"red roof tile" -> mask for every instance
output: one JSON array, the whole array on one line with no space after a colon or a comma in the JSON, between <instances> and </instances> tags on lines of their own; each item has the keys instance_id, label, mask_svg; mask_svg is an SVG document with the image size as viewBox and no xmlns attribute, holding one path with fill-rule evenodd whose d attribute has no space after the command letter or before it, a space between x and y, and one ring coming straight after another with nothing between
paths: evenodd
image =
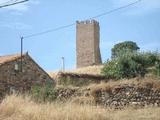
<instances>
[{"instance_id":1,"label":"red roof tile","mask_svg":"<svg viewBox=\"0 0 160 120\"><path fill-rule=\"evenodd\" d=\"M0 65L5 64L5 63L13 61L20 58L21 56L21 54L14 54L12 55L0 56ZM24 57L24 54L23 55Z\"/></svg>"}]
</instances>

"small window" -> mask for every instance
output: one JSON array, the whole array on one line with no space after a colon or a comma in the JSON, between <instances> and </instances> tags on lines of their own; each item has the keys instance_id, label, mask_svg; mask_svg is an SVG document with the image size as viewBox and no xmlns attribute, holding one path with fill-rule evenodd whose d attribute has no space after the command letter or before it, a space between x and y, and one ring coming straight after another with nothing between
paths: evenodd
<instances>
[{"instance_id":1,"label":"small window","mask_svg":"<svg viewBox=\"0 0 160 120\"><path fill-rule=\"evenodd\" d=\"M19 70L19 66L16 62L15 66L14 70L15 68L15 71L17 71Z\"/></svg>"},{"instance_id":2,"label":"small window","mask_svg":"<svg viewBox=\"0 0 160 120\"><path fill-rule=\"evenodd\" d=\"M16 90L14 86L11 86L10 89L10 94L15 94L16 92Z\"/></svg>"}]
</instances>

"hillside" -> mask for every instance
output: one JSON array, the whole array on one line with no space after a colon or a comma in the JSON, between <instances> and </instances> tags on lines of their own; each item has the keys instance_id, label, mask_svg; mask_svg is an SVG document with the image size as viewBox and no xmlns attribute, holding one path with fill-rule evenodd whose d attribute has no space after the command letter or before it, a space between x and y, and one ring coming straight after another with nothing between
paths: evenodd
<instances>
[{"instance_id":1,"label":"hillside","mask_svg":"<svg viewBox=\"0 0 160 120\"><path fill-rule=\"evenodd\" d=\"M89 120L122 120L120 119L127 120L158 120L160 119L159 115L160 111L160 108L152 104L149 105L144 107L135 105L129 106L127 106L121 109L113 109L106 107L103 106L105 105L95 105L94 101L96 100L100 100L98 95L96 94L98 93L102 90L106 91L115 90L119 85L119 88L123 88L124 84L126 86L132 86L133 84L140 88L144 88L150 85L150 89L155 90L160 90L160 79L146 78L142 80L135 79L129 80L114 81L116 82L111 81L111 82L106 83L94 84L88 86L82 87L69 87L57 86L57 88L60 92L59 97L63 98L64 96L67 101L63 102L57 101L58 102L46 103L38 103L34 101L31 97L32 96L24 95L14 95L8 96L4 99L0 105L0 119L7 120L54 120ZM74 94L80 92L81 92L83 96L74 96ZM93 96L87 95L86 90L90 90L88 92ZM66 97L67 96L69 97L68 101ZM64 93L64 89L66 90ZM79 92L75 92L76 90Z\"/></svg>"},{"instance_id":2,"label":"hillside","mask_svg":"<svg viewBox=\"0 0 160 120\"><path fill-rule=\"evenodd\" d=\"M55 89L51 86L47 86L43 88L36 88L29 94L10 95L5 98L0 105L0 119L7 120L54 120L102 120L143 120L159 120L160 106L160 78L150 74L147 74L144 78L138 77L130 79L125 79L117 80L111 79L96 81L102 77L100 70L103 66L93 66L72 71L68 71L60 74L65 76L58 79L59 72L55 78L55 73L49 73L57 80L63 79L61 84L58 80ZM62 84L65 80L68 83Z\"/></svg>"}]
</instances>

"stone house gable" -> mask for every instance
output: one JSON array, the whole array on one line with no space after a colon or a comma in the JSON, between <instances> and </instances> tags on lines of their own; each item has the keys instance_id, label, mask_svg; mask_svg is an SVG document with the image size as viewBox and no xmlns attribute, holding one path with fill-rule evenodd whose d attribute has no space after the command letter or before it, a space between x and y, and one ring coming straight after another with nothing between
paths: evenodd
<instances>
[{"instance_id":1,"label":"stone house gable","mask_svg":"<svg viewBox=\"0 0 160 120\"><path fill-rule=\"evenodd\" d=\"M22 55L22 60L20 54L4 56L0 56L0 98L8 93L14 92L15 91L22 92L30 90L33 86L38 85L42 86L47 83L55 85L55 83L53 79L34 61L29 55L30 54L26 53ZM22 66L22 71L21 68L21 64Z\"/></svg>"}]
</instances>

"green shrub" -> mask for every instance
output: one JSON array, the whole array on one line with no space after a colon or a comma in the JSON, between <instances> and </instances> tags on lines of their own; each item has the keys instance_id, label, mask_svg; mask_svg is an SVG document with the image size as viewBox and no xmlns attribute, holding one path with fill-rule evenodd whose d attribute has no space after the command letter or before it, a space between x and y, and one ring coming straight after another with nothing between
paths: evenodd
<instances>
[{"instance_id":1,"label":"green shrub","mask_svg":"<svg viewBox=\"0 0 160 120\"><path fill-rule=\"evenodd\" d=\"M74 77L76 78L72 77L61 77L63 78L59 78L59 84L62 85L66 86L70 85L75 86L84 86L90 84L92 81L94 84L94 81L86 78L78 78Z\"/></svg>"},{"instance_id":2,"label":"green shrub","mask_svg":"<svg viewBox=\"0 0 160 120\"><path fill-rule=\"evenodd\" d=\"M111 60L112 61L108 61L104 64L104 68L102 70L102 74L109 78L114 78L118 79L123 78L132 78L137 76L141 76L143 77L147 72L151 72L159 76L160 76L160 56L158 52L153 52L137 53L125 52L127 53L123 54L116 58Z\"/></svg>"},{"instance_id":3,"label":"green shrub","mask_svg":"<svg viewBox=\"0 0 160 120\"><path fill-rule=\"evenodd\" d=\"M143 56L144 60L145 66L149 71L149 72L154 74L160 76L160 54L157 52L149 52L141 54Z\"/></svg>"},{"instance_id":4,"label":"green shrub","mask_svg":"<svg viewBox=\"0 0 160 120\"><path fill-rule=\"evenodd\" d=\"M113 59L115 60L107 61L105 64L103 69L102 67L102 74L106 76L108 78L120 78L121 77L120 74L122 73L118 73L122 71L119 70L118 61L118 59Z\"/></svg>"},{"instance_id":5,"label":"green shrub","mask_svg":"<svg viewBox=\"0 0 160 120\"><path fill-rule=\"evenodd\" d=\"M56 99L56 93L52 84L47 84L42 87L43 86L36 86L32 87L31 91L31 95L33 99L39 102L47 102L45 101L50 102Z\"/></svg>"},{"instance_id":6,"label":"green shrub","mask_svg":"<svg viewBox=\"0 0 160 120\"><path fill-rule=\"evenodd\" d=\"M104 64L104 68L102 70L102 74L109 78L121 79L122 78L132 78L137 76L141 76L143 77L147 71L145 66L144 57L140 54L132 53L134 54L126 54L119 57L115 59L111 59L113 60L107 62Z\"/></svg>"},{"instance_id":7,"label":"green shrub","mask_svg":"<svg viewBox=\"0 0 160 120\"><path fill-rule=\"evenodd\" d=\"M155 64L154 73L155 75L160 76L160 60L157 60Z\"/></svg>"},{"instance_id":8,"label":"green shrub","mask_svg":"<svg viewBox=\"0 0 160 120\"><path fill-rule=\"evenodd\" d=\"M143 58L143 62L144 62L146 67L153 67L155 65L159 58L159 56L157 52L148 52L144 53L141 53L141 55Z\"/></svg>"}]
</instances>

